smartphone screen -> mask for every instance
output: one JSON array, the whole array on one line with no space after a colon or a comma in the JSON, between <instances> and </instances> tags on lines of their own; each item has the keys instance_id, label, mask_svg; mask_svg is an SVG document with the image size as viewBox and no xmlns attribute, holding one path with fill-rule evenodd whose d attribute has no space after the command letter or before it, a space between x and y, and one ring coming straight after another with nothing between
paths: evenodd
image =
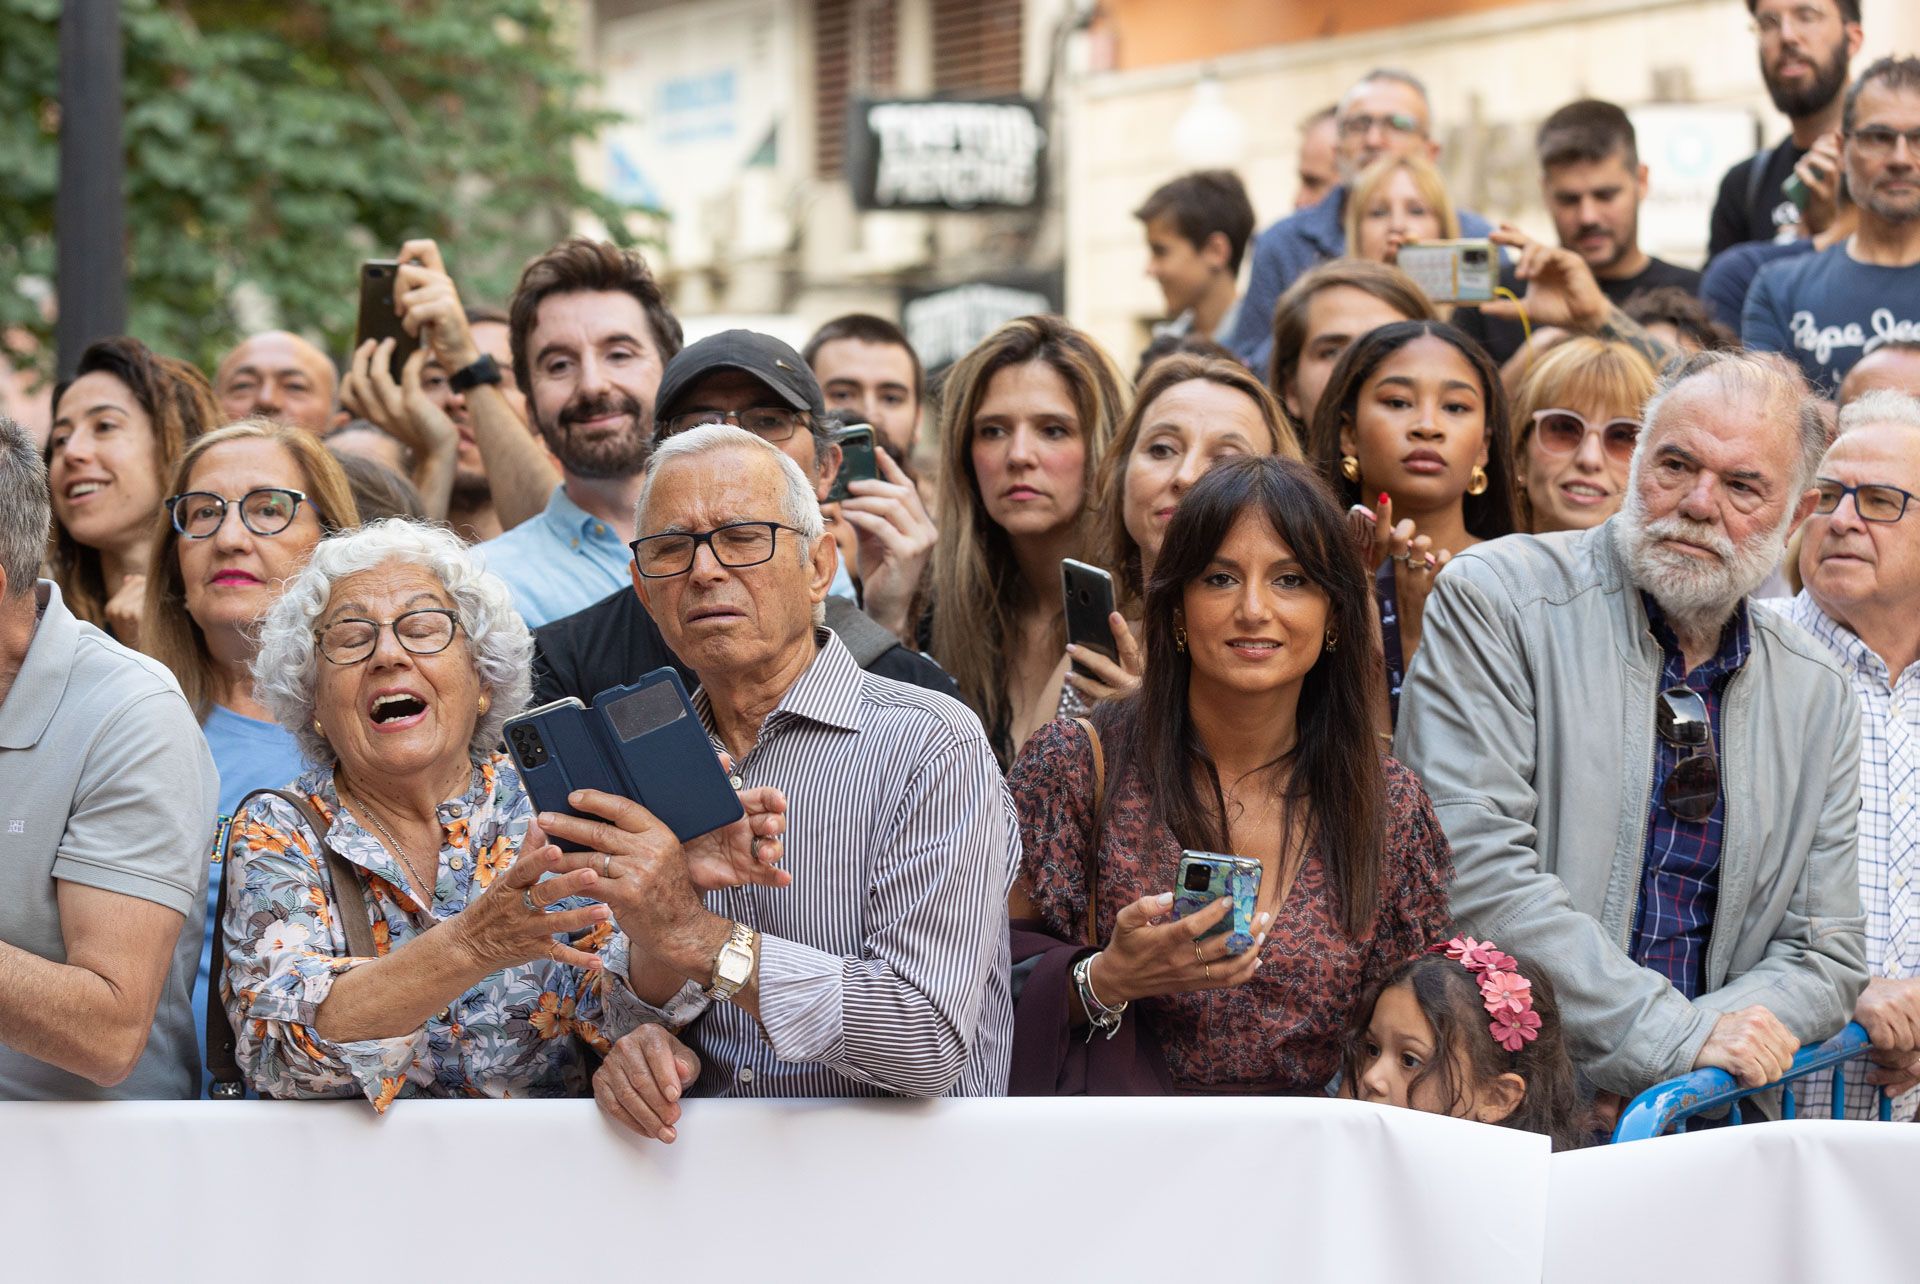
<instances>
[{"instance_id":1,"label":"smartphone screen","mask_svg":"<svg viewBox=\"0 0 1920 1284\"><path fill-rule=\"evenodd\" d=\"M835 435L834 440L842 449L842 459L840 468L823 502L838 502L851 497L848 487L854 481L877 480L879 476L874 433L870 426L862 424L846 428Z\"/></svg>"},{"instance_id":2,"label":"smartphone screen","mask_svg":"<svg viewBox=\"0 0 1920 1284\"><path fill-rule=\"evenodd\" d=\"M368 340L396 339L390 365L391 374L396 384L400 382L405 363L417 347L415 338L407 333L395 311L394 294L399 264L392 260L370 260L361 264L358 319L354 346L356 351Z\"/></svg>"}]
</instances>

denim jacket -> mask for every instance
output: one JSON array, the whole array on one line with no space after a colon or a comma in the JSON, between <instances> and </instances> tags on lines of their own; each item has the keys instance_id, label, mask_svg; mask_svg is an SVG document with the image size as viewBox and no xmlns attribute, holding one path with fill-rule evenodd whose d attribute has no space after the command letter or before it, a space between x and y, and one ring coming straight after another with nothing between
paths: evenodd
<instances>
[{"instance_id":1,"label":"denim jacket","mask_svg":"<svg viewBox=\"0 0 1920 1284\"><path fill-rule=\"evenodd\" d=\"M1820 645L1773 612L1753 612L1751 656L1725 689L1720 770L1727 801L1719 896L1706 964L1706 991L1693 1002L1627 955L1636 916L1649 815L1661 653L1616 546L1612 521L1591 531L1502 538L1459 555L1436 583L1400 707L1395 755L1421 774L1455 853L1457 875L1451 903L1461 928L1535 960L1555 983L1571 1054L1595 1086L1629 1096L1690 1069L1721 1013L1764 1005L1804 1043L1830 1037L1850 1018L1867 976L1856 854L1860 716L1849 684Z\"/></svg>"}]
</instances>

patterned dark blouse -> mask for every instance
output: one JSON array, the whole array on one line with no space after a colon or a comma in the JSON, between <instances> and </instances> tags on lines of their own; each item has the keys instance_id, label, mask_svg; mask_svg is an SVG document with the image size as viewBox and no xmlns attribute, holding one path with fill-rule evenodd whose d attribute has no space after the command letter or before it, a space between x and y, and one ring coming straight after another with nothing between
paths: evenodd
<instances>
[{"instance_id":1,"label":"patterned dark blouse","mask_svg":"<svg viewBox=\"0 0 1920 1284\"><path fill-rule=\"evenodd\" d=\"M1128 1014L1145 1020L1161 1042L1178 1085L1201 1090L1259 1085L1294 1096L1319 1093L1338 1070L1346 1027L1364 993L1396 965L1452 935L1447 891L1453 875L1451 850L1415 773L1387 757L1387 827L1377 918L1365 938L1347 936L1319 852L1310 849L1270 931L1260 972L1243 987L1172 995L1136 1002ZM1084 732L1072 721L1055 721L1036 732L1013 767L1008 784L1022 817L1023 869L1034 903L1054 934L1073 942L1083 938L1086 909L1085 855L1093 823L1092 757ZM1106 762L1111 818L1100 838L1099 933L1105 942L1119 910L1141 896L1173 891L1182 846L1164 825L1150 818L1150 801L1138 777L1109 751Z\"/></svg>"}]
</instances>

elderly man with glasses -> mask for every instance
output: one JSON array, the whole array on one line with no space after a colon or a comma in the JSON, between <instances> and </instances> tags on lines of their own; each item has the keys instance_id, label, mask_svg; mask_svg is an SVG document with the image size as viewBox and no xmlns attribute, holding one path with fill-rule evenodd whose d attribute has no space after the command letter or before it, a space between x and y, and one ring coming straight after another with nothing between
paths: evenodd
<instances>
[{"instance_id":1,"label":"elderly man with glasses","mask_svg":"<svg viewBox=\"0 0 1920 1284\"><path fill-rule=\"evenodd\" d=\"M735 788L774 787L789 801L783 846L790 885L697 892L674 836L635 803L596 797L577 804L606 822L541 815L547 833L590 849L569 859L606 872L598 891L622 928L607 967L629 983L607 991L642 1026L617 1042L595 1080L595 1096L610 1117L648 1137L674 1140L683 1095L799 1097L998 1095L1004 1093L1013 1033L1005 901L1021 848L1015 813L980 723L959 701L865 672L822 618L836 557L809 477L779 444L758 433L783 406L749 403L766 393L742 387L739 398L715 393L688 413L741 423L663 423L675 433L657 444L635 515L634 588L670 649L691 664L699 683L693 702L715 749L730 755ZM682 406L669 372L663 404Z\"/></svg>"},{"instance_id":2,"label":"elderly man with glasses","mask_svg":"<svg viewBox=\"0 0 1920 1284\"><path fill-rule=\"evenodd\" d=\"M816 497L826 494L840 465L841 449L833 440L820 383L797 351L773 336L733 329L691 344L669 363L658 388L655 446L702 424L727 423L739 426L782 451L813 484ZM633 590L624 582L617 591L590 606L535 629L535 699L542 703L571 695L589 702L601 691L665 664L675 666L689 686L697 684L697 657L682 657L669 648ZM825 620L861 667L879 675L950 695L957 694L952 680L930 659L911 648L860 609L836 554L833 587L823 607Z\"/></svg>"},{"instance_id":3,"label":"elderly man with glasses","mask_svg":"<svg viewBox=\"0 0 1920 1284\"><path fill-rule=\"evenodd\" d=\"M1875 1117L1881 1092L1894 1098L1893 1117L1911 1121L1920 1105L1920 778L1920 633L1912 624L1920 612L1920 490L1920 401L1896 391L1867 392L1841 411L1838 437L1819 467L1815 515L1808 519L1799 557L1805 589L1785 607L1785 615L1827 646L1851 681L1862 715L1858 862L1870 978L1853 1014L1874 1040L1876 1067L1865 1082L1849 1081L1846 1111L1852 1117ZM1803 1092L1802 1112L1816 1118L1830 1106L1829 1085L1822 1079Z\"/></svg>"},{"instance_id":4,"label":"elderly man with glasses","mask_svg":"<svg viewBox=\"0 0 1920 1284\"><path fill-rule=\"evenodd\" d=\"M1341 181L1317 202L1265 228L1253 242L1250 278L1232 329L1221 341L1257 371L1266 372L1271 359L1273 316L1280 297L1299 276L1317 264L1343 256L1347 250L1344 228L1347 185L1372 162L1386 155L1418 155L1437 161L1441 145L1431 137L1431 106L1423 83L1406 71L1382 68L1373 70L1347 91L1336 108L1336 167ZM1487 237L1493 229L1484 218L1463 209L1459 214L1463 237Z\"/></svg>"},{"instance_id":5,"label":"elderly man with glasses","mask_svg":"<svg viewBox=\"0 0 1920 1284\"><path fill-rule=\"evenodd\" d=\"M1828 650L1747 599L1774 570L1791 530L1815 508L1814 470L1825 444L1825 418L1797 372L1776 357L1708 352L1672 372L1648 405L1621 513L1592 530L1499 539L1457 556L1437 582L1401 704L1396 754L1423 777L1456 856L1453 908L1463 928L1531 956L1553 976L1575 1064L1613 1107L1658 1081L1705 1066L1721 1067L1752 1088L1779 1078L1801 1045L1830 1037L1849 1019L1868 976L1855 852L1861 751L1858 701Z\"/></svg>"}]
</instances>

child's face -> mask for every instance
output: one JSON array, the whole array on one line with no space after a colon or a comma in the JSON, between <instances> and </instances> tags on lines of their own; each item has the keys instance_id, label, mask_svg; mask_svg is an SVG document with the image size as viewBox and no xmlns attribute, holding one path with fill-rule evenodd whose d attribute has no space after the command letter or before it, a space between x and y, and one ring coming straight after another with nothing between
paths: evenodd
<instances>
[{"instance_id":1,"label":"child's face","mask_svg":"<svg viewBox=\"0 0 1920 1284\"><path fill-rule=\"evenodd\" d=\"M1437 1076L1431 1076L1414 1088L1414 1081L1440 1053L1433 1030L1424 1015L1409 984L1401 983L1384 990L1376 1003L1368 1029L1356 1090L1360 1100L1435 1113L1447 1113L1447 1103L1440 1102Z\"/></svg>"},{"instance_id":2,"label":"child's face","mask_svg":"<svg viewBox=\"0 0 1920 1284\"><path fill-rule=\"evenodd\" d=\"M1503 1074L1484 1092L1476 1083L1467 1057L1438 1048L1435 1034L1421 1009L1410 984L1402 983L1387 988L1379 997L1370 1020L1355 1092L1359 1099L1370 1102L1497 1123L1511 1115L1524 1098L1525 1082L1516 1074ZM1464 1089L1453 1102L1440 1100L1442 1075L1434 1074L1415 1085L1422 1072L1440 1055L1454 1056L1449 1070L1452 1083Z\"/></svg>"}]
</instances>

